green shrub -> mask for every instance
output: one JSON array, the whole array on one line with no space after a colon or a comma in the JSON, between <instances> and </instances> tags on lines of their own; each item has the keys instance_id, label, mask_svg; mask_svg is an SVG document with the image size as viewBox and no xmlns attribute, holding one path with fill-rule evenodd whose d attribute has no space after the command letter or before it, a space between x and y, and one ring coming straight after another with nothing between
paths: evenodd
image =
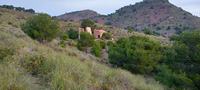
<instances>
[{"instance_id":1,"label":"green shrub","mask_svg":"<svg viewBox=\"0 0 200 90\"><path fill-rule=\"evenodd\" d=\"M150 35L154 34L153 33L151 30L147 30L143 33Z\"/></svg>"},{"instance_id":2,"label":"green shrub","mask_svg":"<svg viewBox=\"0 0 200 90\"><path fill-rule=\"evenodd\" d=\"M66 43L67 45L66 41L62 40L59 42L59 45L64 48L66 48Z\"/></svg>"},{"instance_id":3,"label":"green shrub","mask_svg":"<svg viewBox=\"0 0 200 90\"><path fill-rule=\"evenodd\" d=\"M14 54L15 50L15 49L4 46L0 45L0 60L3 59L3 58Z\"/></svg>"},{"instance_id":4,"label":"green shrub","mask_svg":"<svg viewBox=\"0 0 200 90\"><path fill-rule=\"evenodd\" d=\"M99 42L94 42L94 44L91 49L91 53L96 56L99 57L103 56L102 55L102 48Z\"/></svg>"},{"instance_id":5,"label":"green shrub","mask_svg":"<svg viewBox=\"0 0 200 90\"><path fill-rule=\"evenodd\" d=\"M68 22L68 20L64 20L64 22Z\"/></svg>"},{"instance_id":6,"label":"green shrub","mask_svg":"<svg viewBox=\"0 0 200 90\"><path fill-rule=\"evenodd\" d=\"M99 41L100 45L101 45L102 49L105 49L107 44L105 41Z\"/></svg>"},{"instance_id":7,"label":"green shrub","mask_svg":"<svg viewBox=\"0 0 200 90\"><path fill-rule=\"evenodd\" d=\"M10 25L14 24L12 22L8 22L9 26Z\"/></svg>"},{"instance_id":8,"label":"green shrub","mask_svg":"<svg viewBox=\"0 0 200 90\"><path fill-rule=\"evenodd\" d=\"M102 38L103 39L111 40L112 39L112 35L109 33L103 33Z\"/></svg>"},{"instance_id":9,"label":"green shrub","mask_svg":"<svg viewBox=\"0 0 200 90\"><path fill-rule=\"evenodd\" d=\"M70 29L67 33L70 39L77 39L78 37L78 31L73 30L75 29L70 28Z\"/></svg>"},{"instance_id":10,"label":"green shrub","mask_svg":"<svg viewBox=\"0 0 200 90\"><path fill-rule=\"evenodd\" d=\"M20 66L26 69L27 72L31 72L33 74L31 75L35 75L39 74L39 66L40 68L43 63L45 59L44 57L39 55L34 55L36 56L24 56L23 61L22 59L21 63L19 63Z\"/></svg>"},{"instance_id":11,"label":"green shrub","mask_svg":"<svg viewBox=\"0 0 200 90\"><path fill-rule=\"evenodd\" d=\"M62 40L67 40L69 38L67 34L63 34L62 36Z\"/></svg>"},{"instance_id":12,"label":"green shrub","mask_svg":"<svg viewBox=\"0 0 200 90\"><path fill-rule=\"evenodd\" d=\"M76 47L77 45L77 43L70 39L68 43L69 46L73 46Z\"/></svg>"}]
</instances>

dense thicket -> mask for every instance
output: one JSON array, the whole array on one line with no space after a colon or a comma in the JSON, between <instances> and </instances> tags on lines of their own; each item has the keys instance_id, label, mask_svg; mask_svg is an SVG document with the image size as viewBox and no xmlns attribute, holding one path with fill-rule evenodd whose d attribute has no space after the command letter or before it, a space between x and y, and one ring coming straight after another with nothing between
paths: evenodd
<instances>
[{"instance_id":1,"label":"dense thicket","mask_svg":"<svg viewBox=\"0 0 200 90\"><path fill-rule=\"evenodd\" d=\"M196 30L198 31L190 32L184 32L180 35L175 35L170 39L175 41L172 47L159 45L159 43L151 40L146 37L138 36L132 36L128 38L121 38L116 42L117 44L110 42L108 42L109 49L108 51L109 55L110 63L115 65L119 67L121 67L133 72L134 73L147 74L151 74L157 80L173 89L180 90L185 90L183 89L192 90L199 90L200 88L200 34L200 30Z\"/></svg>"},{"instance_id":2,"label":"dense thicket","mask_svg":"<svg viewBox=\"0 0 200 90\"><path fill-rule=\"evenodd\" d=\"M140 74L150 73L153 69L153 68L158 62L161 58L162 57L161 53L159 49L160 47L160 43L153 41L146 37L138 36L132 35L134 36L132 36L128 38L120 38L117 42L117 46L110 46L109 49L109 53L110 63L117 65L119 67L121 67L129 70L135 73L142 73Z\"/></svg>"},{"instance_id":3,"label":"dense thicket","mask_svg":"<svg viewBox=\"0 0 200 90\"><path fill-rule=\"evenodd\" d=\"M190 83L189 85L182 86L184 87L192 89L200 89L200 53L200 30L196 30L198 31L190 32L186 31L181 34L178 36L176 35L172 37L172 41L173 39L175 41L173 45L170 49L166 50L166 54L165 52L166 58L164 62L168 67L170 69L175 73L180 74L184 74L185 78L189 78L187 79L192 81ZM190 82L181 82L185 84L188 83ZM176 86L180 86L178 84L174 83ZM178 87L180 88L178 89L184 89L182 88ZM186 80L183 78L182 78L182 79Z\"/></svg>"}]
</instances>

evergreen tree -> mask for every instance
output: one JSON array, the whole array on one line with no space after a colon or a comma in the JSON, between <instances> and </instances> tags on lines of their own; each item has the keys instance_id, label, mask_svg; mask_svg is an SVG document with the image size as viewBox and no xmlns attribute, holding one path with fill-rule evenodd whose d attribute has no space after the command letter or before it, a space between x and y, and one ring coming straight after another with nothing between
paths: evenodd
<instances>
[{"instance_id":1,"label":"evergreen tree","mask_svg":"<svg viewBox=\"0 0 200 90\"><path fill-rule=\"evenodd\" d=\"M59 29L58 20L52 20L51 16L50 16L47 14L39 13L41 14L39 14L36 16L29 18L26 23L21 25L22 30L32 38L38 40L40 42L49 42L53 40L53 39L59 35Z\"/></svg>"},{"instance_id":2,"label":"evergreen tree","mask_svg":"<svg viewBox=\"0 0 200 90\"><path fill-rule=\"evenodd\" d=\"M94 46L93 45L95 37L92 35L86 32L81 32L80 35L80 39L78 40L77 47L79 50L84 51L82 50L86 51L87 54L87 51L88 47Z\"/></svg>"},{"instance_id":3,"label":"evergreen tree","mask_svg":"<svg viewBox=\"0 0 200 90\"><path fill-rule=\"evenodd\" d=\"M81 24L82 27L91 27L92 30L96 29L96 26L94 22L88 19L87 19L83 20L83 22Z\"/></svg>"}]
</instances>

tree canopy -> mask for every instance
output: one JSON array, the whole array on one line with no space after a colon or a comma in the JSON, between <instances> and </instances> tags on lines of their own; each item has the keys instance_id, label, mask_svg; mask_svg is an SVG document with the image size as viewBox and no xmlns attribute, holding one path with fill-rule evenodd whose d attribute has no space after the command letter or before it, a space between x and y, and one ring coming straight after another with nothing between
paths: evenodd
<instances>
[{"instance_id":1,"label":"tree canopy","mask_svg":"<svg viewBox=\"0 0 200 90\"><path fill-rule=\"evenodd\" d=\"M91 27L92 30L96 29L96 26L94 22L88 19L84 19L82 23L81 24L82 27Z\"/></svg>"},{"instance_id":2,"label":"tree canopy","mask_svg":"<svg viewBox=\"0 0 200 90\"><path fill-rule=\"evenodd\" d=\"M161 44L157 42L149 39L150 38L139 36L132 35L134 36L132 36L128 38L123 38L125 37L119 38L119 40L117 42L117 46L115 47L110 47L109 50L109 55L110 63L114 64L120 67L122 67L131 71L135 73L142 73L140 74L150 73L153 69L153 68L158 62L161 58L162 57L161 53L159 49L160 45Z\"/></svg>"},{"instance_id":3,"label":"tree canopy","mask_svg":"<svg viewBox=\"0 0 200 90\"><path fill-rule=\"evenodd\" d=\"M35 15L37 16L31 17L29 18L26 23L21 25L22 30L32 38L38 40L40 42L49 42L53 40L53 39L59 35L59 29L58 29L59 27L58 20L52 20L51 16L47 14L39 13L41 14Z\"/></svg>"},{"instance_id":4,"label":"tree canopy","mask_svg":"<svg viewBox=\"0 0 200 90\"><path fill-rule=\"evenodd\" d=\"M86 32L81 32L80 35L80 39L79 39L77 44L77 48L82 51L86 51L87 52L88 47L94 46L93 45L95 37L92 35Z\"/></svg>"}]
</instances>

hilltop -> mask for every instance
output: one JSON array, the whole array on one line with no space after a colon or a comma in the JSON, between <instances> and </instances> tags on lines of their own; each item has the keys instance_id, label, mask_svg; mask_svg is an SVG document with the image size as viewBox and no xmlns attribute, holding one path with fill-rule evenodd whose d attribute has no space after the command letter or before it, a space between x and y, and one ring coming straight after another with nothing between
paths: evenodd
<instances>
[{"instance_id":1,"label":"hilltop","mask_svg":"<svg viewBox=\"0 0 200 90\"><path fill-rule=\"evenodd\" d=\"M98 15L93 17L89 17L89 19L93 20L94 22L107 25L111 25L115 27L118 27L123 29L127 29L131 28L139 32L143 32L148 29L150 29L156 32L165 37L169 37L173 35L174 34L179 34L183 31L187 30L192 31L200 28L200 18L196 16L195 16L188 12L172 4L167 0L144 0L141 2L139 2L133 5L126 6L119 9L114 13L107 15ZM72 17L74 18L61 18L64 20L72 20L77 21L73 19L76 17ZM84 13L84 15L88 15L86 14ZM81 12L83 11L78 11ZM78 15L73 15L76 16Z\"/></svg>"},{"instance_id":2,"label":"hilltop","mask_svg":"<svg viewBox=\"0 0 200 90\"><path fill-rule=\"evenodd\" d=\"M103 90L107 89L122 90L122 89L127 90L136 90L140 89L145 90L164 90L165 86L161 85L153 79L144 77L140 75L135 75L129 72L122 69L109 67L109 65L102 63L98 62L98 58L79 51L75 48L68 46L65 48L59 47L57 39L50 43L42 44L32 39L23 32L20 27L21 24L26 22L27 18L34 16L34 15L16 11L0 8L0 52L2 53L0 57L0 80L1 78L0 87L1 90L52 90L50 89L59 90L57 89L66 90L68 89L73 90ZM86 55L86 58L82 57Z\"/></svg>"},{"instance_id":3,"label":"hilltop","mask_svg":"<svg viewBox=\"0 0 200 90\"><path fill-rule=\"evenodd\" d=\"M69 20L78 21L85 19L97 16L101 15L96 12L91 10L82 10L84 11L79 11L68 13L66 13L57 17L58 19L62 20L66 20L71 21Z\"/></svg>"}]
</instances>

